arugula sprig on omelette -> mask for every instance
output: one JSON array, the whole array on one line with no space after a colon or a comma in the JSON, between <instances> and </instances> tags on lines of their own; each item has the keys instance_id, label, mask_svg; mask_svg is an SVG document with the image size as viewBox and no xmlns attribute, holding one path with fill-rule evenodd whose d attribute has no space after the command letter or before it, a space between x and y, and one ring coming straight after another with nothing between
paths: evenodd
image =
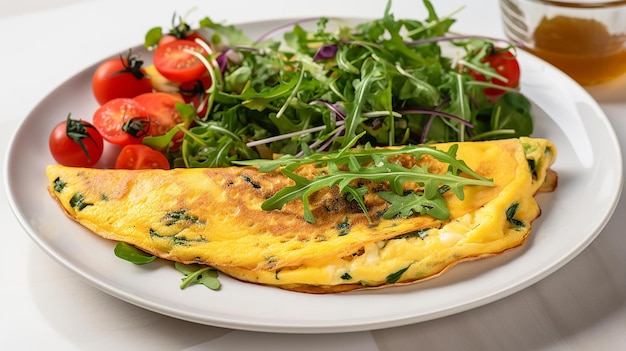
<instances>
[{"instance_id":1,"label":"arugula sprig on omelette","mask_svg":"<svg viewBox=\"0 0 626 351\"><path fill-rule=\"evenodd\" d=\"M352 148L361 135L340 151L327 153L316 153L303 157L295 157L291 155L285 155L275 160L267 160L261 159L235 162L236 164L257 166L261 172L271 172L280 167L282 173L295 183L280 190L261 205L263 210L281 209L287 202L300 198L303 204L305 220L315 224L315 218L309 207L309 196L322 189L337 186L340 195L345 195L360 206L367 218L371 221L363 196L369 192L364 182L388 183L391 191L377 193L393 206L385 212L385 219L397 215L408 217L414 213L428 214L439 219L447 219L449 215L442 193L451 189L459 199L463 200L463 187L467 185L475 185L492 186L493 182L476 173L461 160L456 158L457 145L453 145L446 153L431 146L407 146L400 148L373 148L368 145L362 147ZM427 168L414 164L402 165L401 157L411 156L418 160L422 155L427 155L437 160L448 164L448 172L440 174L432 173ZM318 168L324 167L324 172L309 178L299 175L294 171L306 165ZM419 184L419 191L406 192L405 185L410 182ZM461 176L459 172L464 172L465 176Z\"/></svg>"}]
</instances>

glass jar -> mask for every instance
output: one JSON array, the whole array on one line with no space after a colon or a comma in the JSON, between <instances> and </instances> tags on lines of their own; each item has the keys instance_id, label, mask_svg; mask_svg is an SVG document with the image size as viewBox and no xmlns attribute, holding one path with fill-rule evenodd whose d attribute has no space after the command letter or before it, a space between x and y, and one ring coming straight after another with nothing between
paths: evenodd
<instances>
[{"instance_id":1,"label":"glass jar","mask_svg":"<svg viewBox=\"0 0 626 351\"><path fill-rule=\"evenodd\" d=\"M563 1L541 0L500 0L500 6L505 35L519 46L540 57L562 70L582 85L592 85L607 82L626 73L626 0L577 0Z\"/></svg>"}]
</instances>

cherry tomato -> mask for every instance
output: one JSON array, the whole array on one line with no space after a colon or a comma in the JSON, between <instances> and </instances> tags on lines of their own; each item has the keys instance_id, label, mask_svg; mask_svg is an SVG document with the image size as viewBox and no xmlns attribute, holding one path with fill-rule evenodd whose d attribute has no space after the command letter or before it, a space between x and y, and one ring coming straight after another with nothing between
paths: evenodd
<instances>
[{"instance_id":1,"label":"cherry tomato","mask_svg":"<svg viewBox=\"0 0 626 351\"><path fill-rule=\"evenodd\" d=\"M69 114L66 120L57 124L50 134L49 141L49 148L52 155L56 162L66 166L77 167L93 167L100 159L102 155L104 146L103 139L99 132L91 123L80 120L72 120Z\"/></svg>"},{"instance_id":2,"label":"cherry tomato","mask_svg":"<svg viewBox=\"0 0 626 351\"><path fill-rule=\"evenodd\" d=\"M208 105L209 94L205 91L211 86L211 76L207 73L200 78L190 82L181 83L179 89L180 93L185 101L196 109L197 114L202 117L206 114Z\"/></svg>"},{"instance_id":3,"label":"cherry tomato","mask_svg":"<svg viewBox=\"0 0 626 351\"><path fill-rule=\"evenodd\" d=\"M188 49L194 51L206 56L207 54L201 46L193 41L182 39L171 41L158 46L154 53L153 61L156 68L164 77L175 82L188 82L197 79L206 72L206 68L200 59L190 53L186 52Z\"/></svg>"},{"instance_id":4,"label":"cherry tomato","mask_svg":"<svg viewBox=\"0 0 626 351\"><path fill-rule=\"evenodd\" d=\"M163 45L174 41L182 39L192 41L196 41L194 40L199 39L205 42L207 42L207 40L200 34L194 31L188 31L190 32L179 34L181 33L173 34L167 34L163 35L159 41L159 45Z\"/></svg>"},{"instance_id":5,"label":"cherry tomato","mask_svg":"<svg viewBox=\"0 0 626 351\"><path fill-rule=\"evenodd\" d=\"M514 55L510 51L501 49L496 47L492 51L492 53L487 56L481 61L489 64L498 74L506 78L506 82L494 78L490 79L490 83L491 83L505 87L514 88L519 85L520 77L520 67L518 62ZM486 88L484 91L487 96L495 97L504 94L505 90L494 88ZM486 81L486 77L481 74L476 72L470 71L470 74L476 79L482 81Z\"/></svg>"},{"instance_id":6,"label":"cherry tomato","mask_svg":"<svg viewBox=\"0 0 626 351\"><path fill-rule=\"evenodd\" d=\"M177 40L179 39L175 36L170 34L165 34L167 35L163 35L159 41L158 45L160 46Z\"/></svg>"},{"instance_id":7,"label":"cherry tomato","mask_svg":"<svg viewBox=\"0 0 626 351\"><path fill-rule=\"evenodd\" d=\"M139 144L135 144L131 145L127 145L122 148L116 160L115 169L170 169L170 164L164 154L145 145Z\"/></svg>"},{"instance_id":8,"label":"cherry tomato","mask_svg":"<svg viewBox=\"0 0 626 351\"><path fill-rule=\"evenodd\" d=\"M187 35L185 39L189 40L194 41L197 39L199 39L205 42L208 42L202 35L195 31L191 31L190 33L187 33Z\"/></svg>"},{"instance_id":9,"label":"cherry tomato","mask_svg":"<svg viewBox=\"0 0 626 351\"><path fill-rule=\"evenodd\" d=\"M110 100L117 98L131 98L140 94L152 91L150 80L142 66L143 62L132 56L129 51L128 57L120 57L107 60L98 66L92 78L92 88L94 96L100 105Z\"/></svg>"},{"instance_id":10,"label":"cherry tomato","mask_svg":"<svg viewBox=\"0 0 626 351\"><path fill-rule=\"evenodd\" d=\"M149 134L152 126L151 120L145 108L138 102L130 98L116 98L105 103L96 110L93 116L93 123L102 135L104 139L111 143L121 146L131 144L139 144L145 136Z\"/></svg>"},{"instance_id":11,"label":"cherry tomato","mask_svg":"<svg viewBox=\"0 0 626 351\"><path fill-rule=\"evenodd\" d=\"M181 95L159 92L153 92L140 95L134 98L134 100L143 106L150 120L150 126L148 134L152 136L158 136L166 134L177 125L183 122L182 116L176 108L176 103L185 103L185 102ZM182 132L173 139L177 141L183 137L183 133Z\"/></svg>"}]
</instances>

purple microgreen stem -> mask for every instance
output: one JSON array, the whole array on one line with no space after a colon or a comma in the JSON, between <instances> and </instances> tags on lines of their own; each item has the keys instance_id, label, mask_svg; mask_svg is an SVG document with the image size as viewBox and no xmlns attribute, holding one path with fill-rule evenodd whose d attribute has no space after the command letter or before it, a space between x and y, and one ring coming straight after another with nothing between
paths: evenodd
<instances>
[{"instance_id":1,"label":"purple microgreen stem","mask_svg":"<svg viewBox=\"0 0 626 351\"><path fill-rule=\"evenodd\" d=\"M345 124L340 124L338 128L333 131L329 138L325 140L319 139L309 145L309 150L315 150L318 152L322 152L327 150L332 144L334 140L342 134L345 129ZM296 157L301 157L304 155L304 151L301 151L294 155ZM323 144L319 148L316 146Z\"/></svg>"},{"instance_id":2,"label":"purple microgreen stem","mask_svg":"<svg viewBox=\"0 0 626 351\"><path fill-rule=\"evenodd\" d=\"M334 113L338 120L343 120L347 117L346 116L344 112L340 110L339 106L336 104L332 104L328 102L321 100L316 100L309 103L312 105L322 105L326 107Z\"/></svg>"},{"instance_id":3,"label":"purple microgreen stem","mask_svg":"<svg viewBox=\"0 0 626 351\"><path fill-rule=\"evenodd\" d=\"M409 108L398 111L403 114L418 114L429 115L430 117L423 129L422 134L420 137L420 143L425 142L428 131L435 117L442 117L445 119L452 120L458 122L467 127L472 128L474 127L473 124L457 116L447 113L441 111L426 109L413 108Z\"/></svg>"}]
</instances>

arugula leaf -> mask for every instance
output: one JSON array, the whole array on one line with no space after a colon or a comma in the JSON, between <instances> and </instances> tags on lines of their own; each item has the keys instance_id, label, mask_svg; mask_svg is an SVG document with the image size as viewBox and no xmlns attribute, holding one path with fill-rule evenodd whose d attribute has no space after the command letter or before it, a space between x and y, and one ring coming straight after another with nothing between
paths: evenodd
<instances>
[{"instance_id":1,"label":"arugula leaf","mask_svg":"<svg viewBox=\"0 0 626 351\"><path fill-rule=\"evenodd\" d=\"M392 192L379 192L378 195L379 196L391 204L388 210L383 214L383 218L389 219L398 216L405 218L407 218L415 214L423 215L426 214L430 215L438 219L445 220L449 218L450 214L445 201L440 195L429 199L425 196L412 192L405 195L398 195Z\"/></svg>"},{"instance_id":2,"label":"arugula leaf","mask_svg":"<svg viewBox=\"0 0 626 351\"><path fill-rule=\"evenodd\" d=\"M244 46L253 44L253 42L243 31L236 27L232 25L224 25L216 23L209 18L210 17L205 17L199 21L200 28L205 29L210 29L214 31L216 35L222 36L226 39L229 44L235 46L240 45ZM212 41L218 45L221 41L221 37L216 37L214 34Z\"/></svg>"},{"instance_id":3,"label":"arugula leaf","mask_svg":"<svg viewBox=\"0 0 626 351\"><path fill-rule=\"evenodd\" d=\"M345 136L340 139L347 141L342 144L342 147L345 147L346 143L351 141L356 136L357 126L362 120L362 116L361 112L365 103L365 99L376 90L378 90L374 83L384 78L386 74L384 68L379 64L372 60L366 60L361 70L361 79L356 83L355 90L355 100L348 105L349 112L346 118L346 129Z\"/></svg>"}]
</instances>

